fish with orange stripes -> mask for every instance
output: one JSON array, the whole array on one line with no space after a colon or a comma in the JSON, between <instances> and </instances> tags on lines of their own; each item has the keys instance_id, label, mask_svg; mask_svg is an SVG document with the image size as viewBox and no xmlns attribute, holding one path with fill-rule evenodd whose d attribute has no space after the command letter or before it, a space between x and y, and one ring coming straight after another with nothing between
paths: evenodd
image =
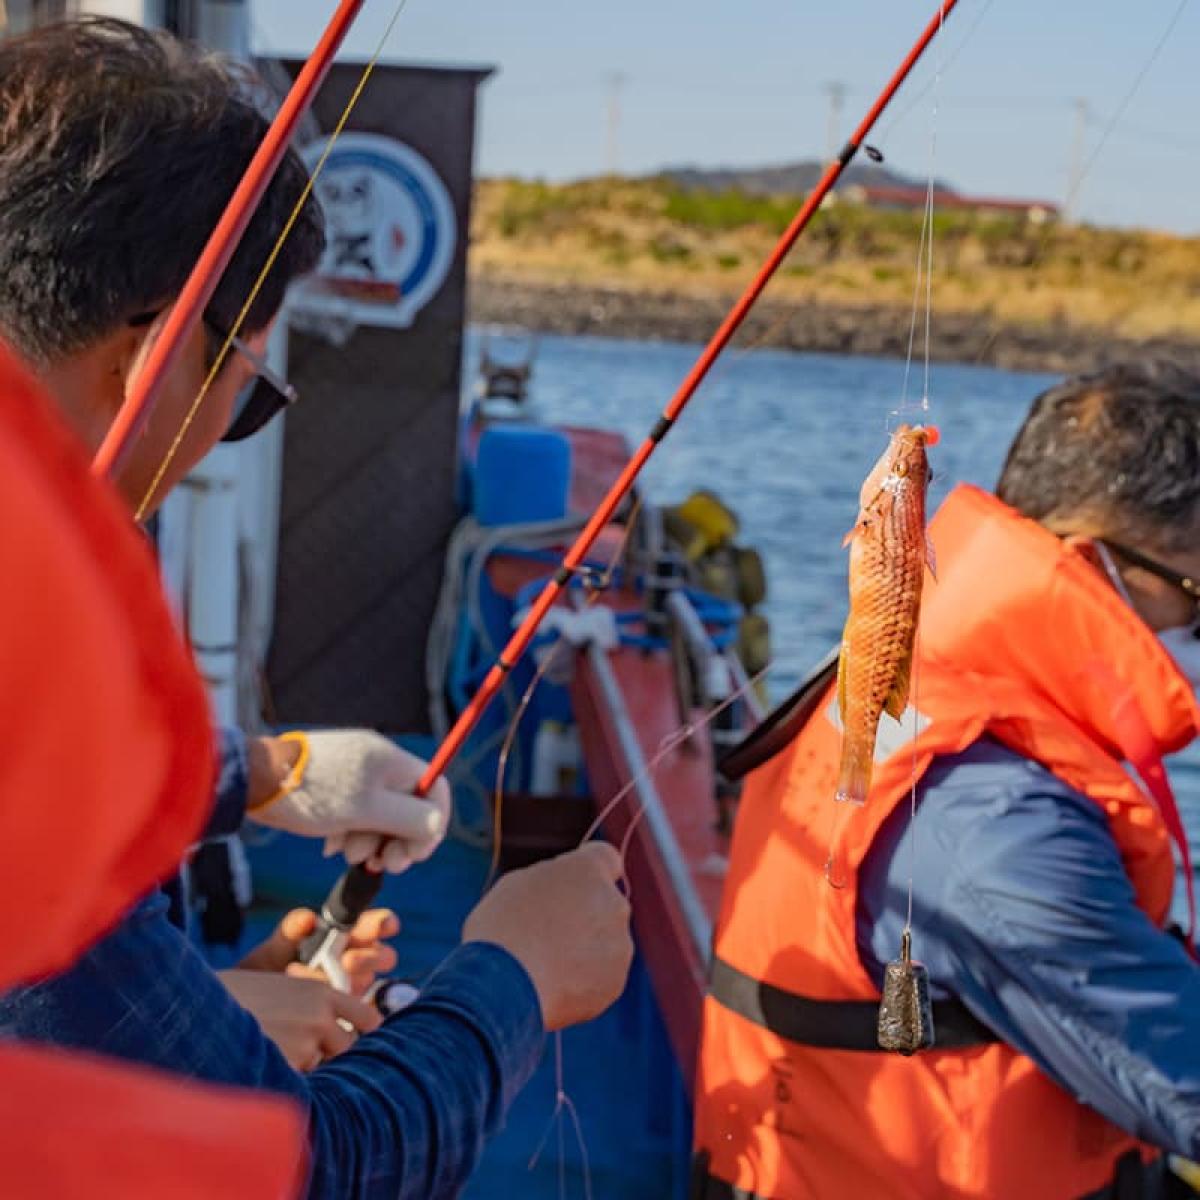
<instances>
[{"instance_id":1,"label":"fish with orange stripes","mask_svg":"<svg viewBox=\"0 0 1200 1200\"><path fill-rule=\"evenodd\" d=\"M925 568L934 569L933 553L926 534L926 494L932 475L925 450L940 436L935 426L899 426L861 489L859 517L842 544L850 546L849 584L850 610L843 634L837 676L837 694L843 737L837 800L864 803L870 786L878 725L883 711L899 720L908 702L913 654Z\"/></svg>"}]
</instances>

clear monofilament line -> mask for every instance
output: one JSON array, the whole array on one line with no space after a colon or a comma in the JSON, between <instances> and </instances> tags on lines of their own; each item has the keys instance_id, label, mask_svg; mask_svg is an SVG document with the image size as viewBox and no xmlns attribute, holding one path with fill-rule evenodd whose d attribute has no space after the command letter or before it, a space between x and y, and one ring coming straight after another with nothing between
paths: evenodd
<instances>
[{"instance_id":1,"label":"clear monofilament line","mask_svg":"<svg viewBox=\"0 0 1200 1200\"><path fill-rule=\"evenodd\" d=\"M507 727L499 755L493 793L493 841L490 865L483 887L485 893L494 882L499 872L502 847L503 787L510 755L522 720L538 687L566 644L560 636L550 647L520 699ZM610 586L627 547L642 505L642 496L639 492L634 497L626 519L625 527L609 561L598 575L582 577L587 596L585 607L594 606L606 589Z\"/></svg>"},{"instance_id":2,"label":"clear monofilament line","mask_svg":"<svg viewBox=\"0 0 1200 1200\"><path fill-rule=\"evenodd\" d=\"M527 1170L531 1172L535 1168L552 1130L556 1130L558 1151L557 1174L560 1200L565 1200L566 1182L565 1155L565 1129L562 1118L564 1112L570 1117L580 1154L584 1193L584 1200L592 1200L590 1158L577 1108L565 1087L563 1059L563 1034L560 1029L553 1034L555 1061L555 1100L553 1109L542 1135L527 1165Z\"/></svg>"},{"instance_id":3,"label":"clear monofilament line","mask_svg":"<svg viewBox=\"0 0 1200 1200\"><path fill-rule=\"evenodd\" d=\"M603 806L582 837L579 844L583 845L595 835L615 808L640 782L649 777L662 760L696 732L704 728L722 712L739 699L765 678L774 663L769 663L753 676L748 678L726 698L693 722L686 723L673 733L661 740L659 748L652 758L630 777L610 800Z\"/></svg>"},{"instance_id":4,"label":"clear monofilament line","mask_svg":"<svg viewBox=\"0 0 1200 1200\"><path fill-rule=\"evenodd\" d=\"M490 865L482 890L488 892L499 872L502 846L503 826L502 822L504 783L510 754L522 720L537 688L551 667L565 643L560 637L551 645L523 693L509 724L499 753L493 793L493 833Z\"/></svg>"},{"instance_id":5,"label":"clear monofilament line","mask_svg":"<svg viewBox=\"0 0 1200 1200\"><path fill-rule=\"evenodd\" d=\"M882 147L887 145L894 131L913 113L935 85L937 81L937 76L914 94L904 108L896 114L879 137L879 143ZM942 73L947 72L972 40L995 0L985 0L965 34L942 63Z\"/></svg>"},{"instance_id":6,"label":"clear monofilament line","mask_svg":"<svg viewBox=\"0 0 1200 1200\"><path fill-rule=\"evenodd\" d=\"M927 258L925 273L926 297L924 358L924 377L921 410L928 413L929 405L932 313L933 305L932 295L934 260L934 192L936 175L938 122L940 98L940 86L942 73L941 48L941 41L934 53L934 80L932 96L929 173L927 183L927 217L929 232L926 240ZM944 10L940 16L943 23L945 18Z\"/></svg>"},{"instance_id":7,"label":"clear monofilament line","mask_svg":"<svg viewBox=\"0 0 1200 1200\"><path fill-rule=\"evenodd\" d=\"M925 293L922 397L919 406L923 421L927 420L930 404L930 367L932 348L932 331L935 211L934 205L937 155L937 140L941 77L943 69L940 47L935 51L930 122L930 145L922 242L918 249L918 260L924 254L923 272L920 263L917 272L917 293L923 273ZM913 917L917 850L917 804L918 764L917 741L920 731L919 691L921 668L919 658L920 638L918 609L918 624L913 636L909 709L911 713L912 736L909 794L910 809L908 871L906 898L905 932L910 938ZM913 349L910 325L910 341L905 371L905 388L903 404L907 404L907 387ZM914 302L913 326L917 310Z\"/></svg>"},{"instance_id":8,"label":"clear monofilament line","mask_svg":"<svg viewBox=\"0 0 1200 1200\"><path fill-rule=\"evenodd\" d=\"M907 887L905 931L911 932L913 915L916 859L916 833L918 766L917 740L920 732L919 677L918 662L920 637L919 628L914 636L911 709L912 715L912 742L910 780L909 865Z\"/></svg>"}]
</instances>

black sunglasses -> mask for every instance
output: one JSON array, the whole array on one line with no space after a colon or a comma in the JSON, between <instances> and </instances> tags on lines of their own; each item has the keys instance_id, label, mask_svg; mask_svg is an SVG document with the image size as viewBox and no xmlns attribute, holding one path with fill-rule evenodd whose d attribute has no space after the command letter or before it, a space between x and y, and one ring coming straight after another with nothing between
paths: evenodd
<instances>
[{"instance_id":1,"label":"black sunglasses","mask_svg":"<svg viewBox=\"0 0 1200 1200\"><path fill-rule=\"evenodd\" d=\"M245 391L229 427L220 441L228 443L244 440L260 430L278 414L297 401L298 395L294 387L275 372L267 361L237 336L231 336L216 322L206 315L203 319L208 330L224 345L227 341L232 348L254 368L255 378Z\"/></svg>"},{"instance_id":2,"label":"black sunglasses","mask_svg":"<svg viewBox=\"0 0 1200 1200\"><path fill-rule=\"evenodd\" d=\"M1200 622L1200 582L1189 576L1176 571L1139 552L1105 538L1103 543L1120 558L1166 582L1184 593L1192 602L1196 609L1196 620Z\"/></svg>"},{"instance_id":3,"label":"black sunglasses","mask_svg":"<svg viewBox=\"0 0 1200 1200\"><path fill-rule=\"evenodd\" d=\"M213 357L226 342L255 369L255 378L242 395L231 423L221 441L230 443L244 440L260 430L280 412L296 402L299 398L295 388L272 369L265 359L239 337L231 335L216 321L206 314L202 319L207 330L218 343ZM151 324L162 310L136 314L128 320L131 326L141 327Z\"/></svg>"}]
</instances>

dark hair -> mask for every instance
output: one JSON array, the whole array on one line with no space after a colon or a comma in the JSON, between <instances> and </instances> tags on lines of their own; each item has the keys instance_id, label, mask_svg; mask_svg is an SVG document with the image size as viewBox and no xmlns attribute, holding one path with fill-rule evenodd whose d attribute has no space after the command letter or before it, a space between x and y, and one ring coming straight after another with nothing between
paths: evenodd
<instances>
[{"instance_id":1,"label":"dark hair","mask_svg":"<svg viewBox=\"0 0 1200 1200\"><path fill-rule=\"evenodd\" d=\"M1151 359L1143 362L1117 365L1069 380L1039 395L1012 444L997 487L998 497L1025 515L1064 533L1075 523L1079 532L1137 539L1172 551L1193 546L1200 516L1200 377L1164 359Z\"/></svg>"},{"instance_id":2,"label":"dark hair","mask_svg":"<svg viewBox=\"0 0 1200 1200\"><path fill-rule=\"evenodd\" d=\"M84 18L52 25L0 43L0 333L32 361L49 362L84 348L136 315L160 307L180 291L269 124L251 100L251 76L215 55L161 33L111 19ZM225 328L231 326L309 177L298 155L289 151L211 299L208 313ZM310 197L244 323L248 333L263 328L281 305L288 282L314 268L325 245L320 205Z\"/></svg>"}]
</instances>

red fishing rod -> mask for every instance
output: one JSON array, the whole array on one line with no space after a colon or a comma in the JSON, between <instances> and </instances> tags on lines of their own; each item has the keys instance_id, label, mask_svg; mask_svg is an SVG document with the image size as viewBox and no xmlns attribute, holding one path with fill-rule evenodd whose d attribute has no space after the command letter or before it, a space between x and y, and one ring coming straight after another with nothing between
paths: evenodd
<instances>
[{"instance_id":1,"label":"red fishing rod","mask_svg":"<svg viewBox=\"0 0 1200 1200\"><path fill-rule=\"evenodd\" d=\"M298 127L326 76L336 54L365 0L342 0L321 39L297 77L172 308L158 337L92 463L93 474L117 476L152 410L166 378L210 300L257 207L270 184Z\"/></svg>"},{"instance_id":2,"label":"red fishing rod","mask_svg":"<svg viewBox=\"0 0 1200 1200\"><path fill-rule=\"evenodd\" d=\"M415 791L425 796L462 747L486 708L535 635L539 625L584 560L596 539L633 486L644 466L678 418L824 200L862 146L868 134L935 37L959 0L944 0L835 160L831 162L750 284L740 296L653 427L603 499L497 659L478 690L434 754ZM352 926L378 893L383 877L357 865L342 876L325 901L319 926L301 951L305 961L334 964Z\"/></svg>"}]
</instances>

